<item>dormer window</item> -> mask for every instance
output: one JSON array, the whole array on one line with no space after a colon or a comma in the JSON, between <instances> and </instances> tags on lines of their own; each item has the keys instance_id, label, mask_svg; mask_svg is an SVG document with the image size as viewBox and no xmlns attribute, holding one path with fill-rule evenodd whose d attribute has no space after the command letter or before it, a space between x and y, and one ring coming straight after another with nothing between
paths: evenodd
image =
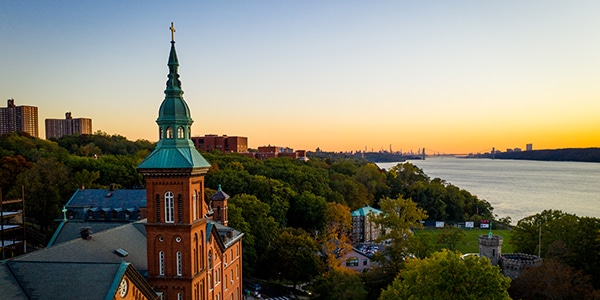
<instances>
[{"instance_id":1,"label":"dormer window","mask_svg":"<svg viewBox=\"0 0 600 300\"><path fill-rule=\"evenodd\" d=\"M171 127L167 127L166 132L166 138L168 139L172 139L173 137L173 128Z\"/></svg>"},{"instance_id":2,"label":"dormer window","mask_svg":"<svg viewBox=\"0 0 600 300\"><path fill-rule=\"evenodd\" d=\"M184 129L184 128L180 126L179 128L178 126L178 130L177 137L179 139L183 139L185 138Z\"/></svg>"}]
</instances>

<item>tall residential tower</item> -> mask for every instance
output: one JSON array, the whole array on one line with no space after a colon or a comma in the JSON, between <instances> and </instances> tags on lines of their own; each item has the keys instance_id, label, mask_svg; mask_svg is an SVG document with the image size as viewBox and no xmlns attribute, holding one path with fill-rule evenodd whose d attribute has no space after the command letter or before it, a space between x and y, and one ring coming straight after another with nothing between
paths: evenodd
<instances>
[{"instance_id":1,"label":"tall residential tower","mask_svg":"<svg viewBox=\"0 0 600 300\"><path fill-rule=\"evenodd\" d=\"M34 106L15 106L14 99L8 99L6 108L0 108L0 134L4 134L12 132L25 132L34 137L39 137L38 124L38 108Z\"/></svg>"},{"instance_id":2,"label":"tall residential tower","mask_svg":"<svg viewBox=\"0 0 600 300\"><path fill-rule=\"evenodd\" d=\"M55 138L59 138L65 135L92 134L92 120L88 118L72 118L71 112L66 112L65 119L46 119L45 122L46 135L46 139Z\"/></svg>"}]
</instances>

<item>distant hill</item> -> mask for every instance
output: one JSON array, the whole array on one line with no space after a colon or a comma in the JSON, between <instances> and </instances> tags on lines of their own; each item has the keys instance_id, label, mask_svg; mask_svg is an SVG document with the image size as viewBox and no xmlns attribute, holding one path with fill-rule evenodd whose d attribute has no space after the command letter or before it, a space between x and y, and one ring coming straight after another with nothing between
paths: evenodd
<instances>
[{"instance_id":1,"label":"distant hill","mask_svg":"<svg viewBox=\"0 0 600 300\"><path fill-rule=\"evenodd\" d=\"M495 159L504 159L527 160L554 161L566 161L589 162L600 162L600 148L567 148L565 149L541 150L496 153Z\"/></svg>"}]
</instances>

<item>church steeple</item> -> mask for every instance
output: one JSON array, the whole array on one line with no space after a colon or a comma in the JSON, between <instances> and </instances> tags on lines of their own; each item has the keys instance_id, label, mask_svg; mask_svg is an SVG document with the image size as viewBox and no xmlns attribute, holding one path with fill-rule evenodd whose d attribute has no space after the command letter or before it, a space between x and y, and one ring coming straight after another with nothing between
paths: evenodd
<instances>
[{"instance_id":1,"label":"church steeple","mask_svg":"<svg viewBox=\"0 0 600 300\"><path fill-rule=\"evenodd\" d=\"M165 97L159 109L159 115L156 121L159 128L159 140L156 148L138 167L138 169L177 168L177 169L188 168L207 168L211 166L197 151L191 139L191 126L193 122L189 108L183 97L183 92L179 78L178 70L179 64L175 48L174 34L175 30L171 23L171 46L168 63L169 71L165 92Z\"/></svg>"},{"instance_id":2,"label":"church steeple","mask_svg":"<svg viewBox=\"0 0 600 300\"><path fill-rule=\"evenodd\" d=\"M181 88L181 83L179 79L178 69L179 65L175 48L174 34L175 30L172 22L170 27L171 33L171 48L168 63L169 71L167 85L165 92L166 97L177 97L182 99L183 92Z\"/></svg>"}]
</instances>

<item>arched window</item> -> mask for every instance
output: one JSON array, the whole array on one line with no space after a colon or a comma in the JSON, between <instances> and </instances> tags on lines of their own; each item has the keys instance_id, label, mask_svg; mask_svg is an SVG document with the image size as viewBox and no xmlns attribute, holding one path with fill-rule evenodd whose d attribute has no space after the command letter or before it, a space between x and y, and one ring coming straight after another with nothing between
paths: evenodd
<instances>
[{"instance_id":1,"label":"arched window","mask_svg":"<svg viewBox=\"0 0 600 300\"><path fill-rule=\"evenodd\" d=\"M183 295L180 291L178 294L177 292L177 300L183 300Z\"/></svg>"},{"instance_id":2,"label":"arched window","mask_svg":"<svg viewBox=\"0 0 600 300\"><path fill-rule=\"evenodd\" d=\"M192 196L193 208L193 220L195 221L197 218L197 205L197 190L194 190L194 192Z\"/></svg>"},{"instance_id":3,"label":"arched window","mask_svg":"<svg viewBox=\"0 0 600 300\"><path fill-rule=\"evenodd\" d=\"M196 232L194 235L194 250L193 254L194 268L194 274L198 272L199 270L199 266L198 245L199 247L198 240L198 235Z\"/></svg>"},{"instance_id":4,"label":"arched window","mask_svg":"<svg viewBox=\"0 0 600 300\"><path fill-rule=\"evenodd\" d=\"M204 261L204 254L203 250L204 246L204 240L205 239L201 238L205 236L203 231L200 231L200 239L201 243L199 245L198 258L200 271L201 270L205 268Z\"/></svg>"},{"instance_id":5,"label":"arched window","mask_svg":"<svg viewBox=\"0 0 600 300\"><path fill-rule=\"evenodd\" d=\"M172 192L168 190L165 194L165 222L168 223L174 223L174 196Z\"/></svg>"},{"instance_id":6,"label":"arched window","mask_svg":"<svg viewBox=\"0 0 600 300\"><path fill-rule=\"evenodd\" d=\"M166 132L166 138L168 139L172 139L173 137L173 128L171 127L167 127Z\"/></svg>"},{"instance_id":7,"label":"arched window","mask_svg":"<svg viewBox=\"0 0 600 300\"><path fill-rule=\"evenodd\" d=\"M182 276L182 255L180 251L177 251L176 255L177 271L177 276Z\"/></svg>"},{"instance_id":8,"label":"arched window","mask_svg":"<svg viewBox=\"0 0 600 300\"><path fill-rule=\"evenodd\" d=\"M159 253L159 275L165 275L164 264L164 253L165 252L161 251Z\"/></svg>"},{"instance_id":9,"label":"arched window","mask_svg":"<svg viewBox=\"0 0 600 300\"><path fill-rule=\"evenodd\" d=\"M183 139L185 138L184 129L182 126L179 126L177 132L177 138L179 139Z\"/></svg>"}]
</instances>

